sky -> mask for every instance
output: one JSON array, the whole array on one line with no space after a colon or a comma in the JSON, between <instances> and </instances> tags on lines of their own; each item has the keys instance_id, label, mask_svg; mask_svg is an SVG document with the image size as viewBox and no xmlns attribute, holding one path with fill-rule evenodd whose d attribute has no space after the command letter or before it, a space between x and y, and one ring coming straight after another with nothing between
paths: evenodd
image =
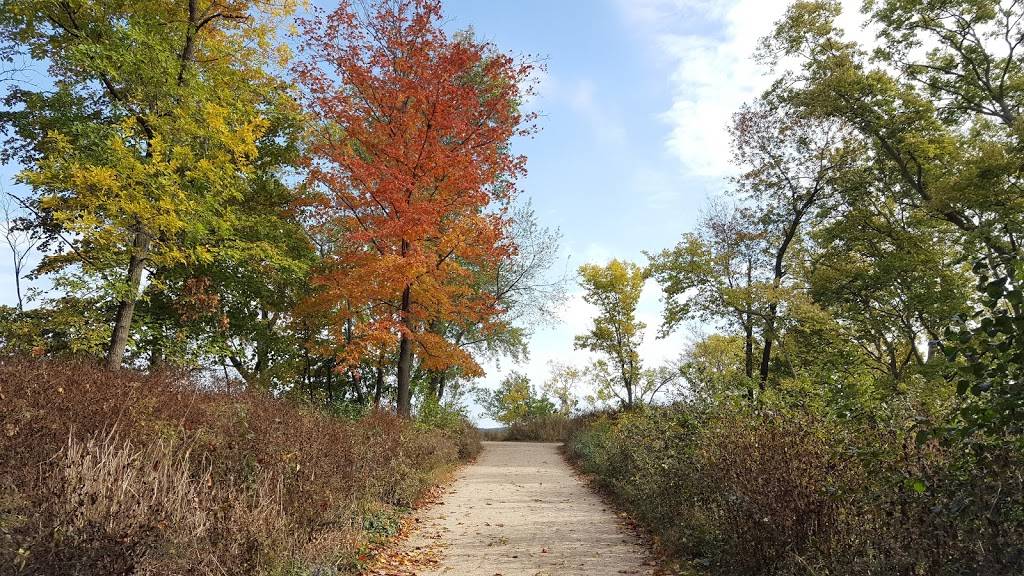
<instances>
[{"instance_id":1,"label":"sky","mask_svg":"<svg viewBox=\"0 0 1024 576\"><path fill-rule=\"evenodd\" d=\"M645 254L673 246L685 232L694 230L709 199L727 190L731 173L728 127L732 113L768 86L768 73L751 58L758 41L782 14L787 3L774 0L718 2L707 0L671 0L511 1L449 0L446 4L448 25L456 29L472 25L477 35L514 54L540 56L546 64L533 105L542 113L540 133L532 140L516 142L516 150L527 155L529 174L520 184L544 225L560 228L563 236L562 257L554 274L573 273L580 264L616 258L646 263ZM573 337L588 330L594 310L582 300L582 290L572 281L567 300L554 324L534 330L528 360L519 364L507 361L489 363L482 385L493 388L511 370L523 371L538 387L547 379L551 360L583 366L591 355L573 348ZM695 334L712 328L696 326L662 339L656 338L662 310L660 289L648 280L638 308L638 318L647 324L641 358L652 367L678 358ZM493 424L472 407L481 424Z\"/></svg>"},{"instance_id":2,"label":"sky","mask_svg":"<svg viewBox=\"0 0 1024 576\"><path fill-rule=\"evenodd\" d=\"M540 132L533 138L514 141L515 150L528 156L528 175L520 183L523 195L531 200L541 224L562 231L562 254L552 276L573 275L578 265L617 258L645 263L644 254L675 245L683 233L694 229L708 200L728 189L728 178L731 174L728 126L732 113L763 90L769 84L769 71L752 60L756 45L786 9L786 0L445 0L446 27L453 31L472 27L478 36L515 55L543 60L546 69L537 75L538 95L528 104L541 113ZM523 371L538 387L547 379L550 360L583 366L590 356L573 348L573 337L587 330L593 314L572 278L567 300L549 326L537 327L531 338L529 360L489 362L481 385L492 388L511 370ZM637 317L648 325L641 354L646 365L655 366L678 357L693 335L685 331L660 340L656 336L661 314L660 290L649 280L642 295ZM15 302L9 259L0 260L0 304ZM17 167L0 166L0 187L16 191L12 179ZM471 405L471 413L484 425L493 424Z\"/></svg>"}]
</instances>

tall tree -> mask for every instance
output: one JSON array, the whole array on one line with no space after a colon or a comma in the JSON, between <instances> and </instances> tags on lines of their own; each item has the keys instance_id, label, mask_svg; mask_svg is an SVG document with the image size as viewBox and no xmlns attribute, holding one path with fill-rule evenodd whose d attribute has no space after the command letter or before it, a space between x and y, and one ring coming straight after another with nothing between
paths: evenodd
<instances>
[{"instance_id":1,"label":"tall tree","mask_svg":"<svg viewBox=\"0 0 1024 576\"><path fill-rule=\"evenodd\" d=\"M861 151L845 125L839 121L820 121L811 116L802 115L769 92L766 96L742 108L735 116L732 131L735 159L745 172L736 179L738 190L759 217L758 227L762 229L763 248L770 266L766 282L759 287L764 305L758 310L763 328L758 382L763 390L768 381L773 346L778 339L778 317L786 299L786 291L792 279L790 261L807 228L822 213L830 209L837 192L849 179L849 175Z\"/></svg>"},{"instance_id":2,"label":"tall tree","mask_svg":"<svg viewBox=\"0 0 1024 576\"><path fill-rule=\"evenodd\" d=\"M476 290L475 271L493 267L516 249L505 240L509 223L504 208L515 194L515 181L525 170L525 158L510 153L509 139L534 131L519 109L531 68L464 34L451 39L441 27L441 4L435 0L376 1L359 10L346 1L334 11L303 23L303 52L309 56L297 68L297 76L307 92L309 108L319 125L309 153L307 186L318 195L313 202L322 224L345 232L317 280L321 291L315 300L333 312L339 327L358 314L370 320L355 325L342 362L353 365L368 351L398 337L397 394L399 414L408 416L412 405L410 384L416 355L427 370L441 370L456 366L469 375L482 372L471 355L428 328L435 323L466 322L487 324L502 311L489 292Z\"/></svg>"},{"instance_id":3,"label":"tall tree","mask_svg":"<svg viewBox=\"0 0 1024 576\"><path fill-rule=\"evenodd\" d=\"M0 21L0 42L13 44L48 67L55 88L34 90L16 85L7 99L11 109L1 117L10 137L4 159L17 159L26 167L18 179L31 187L38 228L49 233L54 251L47 255L39 271L66 273L66 281L84 280L98 286L116 301L105 363L114 370L122 364L146 270L151 282L161 282L160 270L180 264L209 262L234 223L226 204L241 195L257 155L256 142L268 125L261 109L282 86L264 70L276 53L272 40L280 16L292 9L292 3L238 0L52 2L47 0L6 1Z\"/></svg>"},{"instance_id":4,"label":"tall tree","mask_svg":"<svg viewBox=\"0 0 1024 576\"><path fill-rule=\"evenodd\" d=\"M1018 119L1024 96L1020 48L1024 40L1023 9L1018 2L972 1L887 0L867 3L868 16L878 28L878 45L869 59L866 48L846 40L836 20L842 9L838 2L823 1L794 3L765 44L771 55L797 57L798 68L778 83L788 101L808 115L844 121L868 143L872 168L888 182L887 198L915 221L924 222L945 245L956 249L953 259L970 263L977 278L971 318L947 319L955 329L946 334L948 352L965 359L962 390L972 390L979 401L969 419L984 425L1017 421L1024 407L1020 384L1023 363L1020 274L1023 252L1019 241L1024 230L1024 198L1020 185L1024 163Z\"/></svg>"},{"instance_id":5,"label":"tall tree","mask_svg":"<svg viewBox=\"0 0 1024 576\"><path fill-rule=\"evenodd\" d=\"M17 309L19 313L24 311L24 302L22 284L26 270L27 261L38 241L30 235L28 230L25 230L26 219L21 206L21 200L0 188L0 229L10 253L10 259L17 303Z\"/></svg>"},{"instance_id":6,"label":"tall tree","mask_svg":"<svg viewBox=\"0 0 1024 576\"><path fill-rule=\"evenodd\" d=\"M604 356L596 366L595 374L601 382L608 383L604 388L620 399L624 406L630 407L637 401L643 370L638 348L642 342L645 324L636 319L636 310L646 276L644 269L634 263L612 260L607 265L587 264L579 267L580 284L585 290L584 301L596 307L597 311L592 327L584 334L575 336L575 348L595 352ZM619 393L620 388L625 396Z\"/></svg>"},{"instance_id":7,"label":"tall tree","mask_svg":"<svg viewBox=\"0 0 1024 576\"><path fill-rule=\"evenodd\" d=\"M697 231L684 234L682 239L675 247L649 255L648 273L661 285L664 307L661 335L667 335L689 320L698 320L738 328L744 334L744 373L751 382L754 378L756 331L763 316L756 285L764 282L766 266L768 261L763 230L756 225L756 217L751 211L714 204L706 215Z\"/></svg>"}]
</instances>

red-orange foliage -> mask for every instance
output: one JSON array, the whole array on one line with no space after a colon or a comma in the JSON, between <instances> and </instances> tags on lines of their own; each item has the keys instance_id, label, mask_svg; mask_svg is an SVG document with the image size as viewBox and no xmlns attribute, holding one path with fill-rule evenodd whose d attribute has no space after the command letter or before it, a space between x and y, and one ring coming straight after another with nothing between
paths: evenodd
<instances>
[{"instance_id":1,"label":"red-orange foliage","mask_svg":"<svg viewBox=\"0 0 1024 576\"><path fill-rule=\"evenodd\" d=\"M440 28L441 6L437 0L381 0L358 12L346 1L334 11L303 23L303 52L307 55L296 71L319 129L309 150L307 182L313 218L320 229L334 235L334 249L317 281L322 289L314 303L334 314L338 340L347 343L344 361L354 365L370 347L399 341L399 411L407 414L409 401L408 382L414 352L428 370L459 366L466 373L481 372L471 355L425 329L429 324L445 322L487 324L501 311L494 298L479 287L478 274L516 249L506 238L508 223L505 208L516 191L514 182L525 172L525 157L510 153L510 138L533 133L532 116L521 114L520 104L529 91L531 67L465 35L450 37Z\"/></svg>"}]
</instances>

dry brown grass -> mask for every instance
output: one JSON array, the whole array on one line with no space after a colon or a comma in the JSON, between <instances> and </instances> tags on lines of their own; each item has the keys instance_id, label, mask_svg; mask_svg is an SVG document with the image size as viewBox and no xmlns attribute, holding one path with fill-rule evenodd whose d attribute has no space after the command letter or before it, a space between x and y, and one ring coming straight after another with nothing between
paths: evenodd
<instances>
[{"instance_id":1,"label":"dry brown grass","mask_svg":"<svg viewBox=\"0 0 1024 576\"><path fill-rule=\"evenodd\" d=\"M0 369L0 572L20 574L79 574L85 576L116 574L289 574L312 567L328 573L355 568L365 543L364 517L409 504L436 479L437 471L452 466L474 440L416 426L386 414L374 414L358 421L341 420L262 395L203 392L190 380L170 375L146 375L128 371L112 374L90 365L4 359Z\"/></svg>"}]
</instances>

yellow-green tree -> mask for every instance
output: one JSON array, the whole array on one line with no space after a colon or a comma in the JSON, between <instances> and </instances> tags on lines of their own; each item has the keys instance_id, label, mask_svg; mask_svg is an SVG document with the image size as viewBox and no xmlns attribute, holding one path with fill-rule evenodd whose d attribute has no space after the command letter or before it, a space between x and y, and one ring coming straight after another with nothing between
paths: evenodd
<instances>
[{"instance_id":1,"label":"yellow-green tree","mask_svg":"<svg viewBox=\"0 0 1024 576\"><path fill-rule=\"evenodd\" d=\"M645 271L634 263L613 260L606 265L588 264L579 267L580 284L585 290L584 301L596 307L598 312L589 331L575 337L575 347L598 353L605 356L595 364L600 389L617 398L626 406L632 406L636 400L642 374L642 365L638 350L643 338L644 323L636 320L636 310L646 276Z\"/></svg>"},{"instance_id":2,"label":"yellow-green tree","mask_svg":"<svg viewBox=\"0 0 1024 576\"><path fill-rule=\"evenodd\" d=\"M50 250L39 271L59 273L58 284L77 291L92 289L117 304L111 310L112 333L106 353L107 366L117 369L122 363L144 277L152 284L161 282L161 271L178 265L210 263L227 243L238 218L232 209L244 195L258 152L257 143L268 127L267 110L278 105L283 84L267 71L284 53L273 41L279 17L290 11L292 2L274 3L257 0L198 0L88 1L13 0L4 3L0 23L0 42L14 46L48 67L54 88L33 90L15 86L8 98L11 108L1 117L11 137L4 154L25 166L18 179L31 187L37 230L46 234Z\"/></svg>"},{"instance_id":3,"label":"yellow-green tree","mask_svg":"<svg viewBox=\"0 0 1024 576\"><path fill-rule=\"evenodd\" d=\"M527 376L517 372L512 372L502 380L497 389L493 391L483 391L479 399L488 416L506 425L521 423L533 418L549 415L555 412L555 407L546 394L539 394L532 386Z\"/></svg>"}]
</instances>

